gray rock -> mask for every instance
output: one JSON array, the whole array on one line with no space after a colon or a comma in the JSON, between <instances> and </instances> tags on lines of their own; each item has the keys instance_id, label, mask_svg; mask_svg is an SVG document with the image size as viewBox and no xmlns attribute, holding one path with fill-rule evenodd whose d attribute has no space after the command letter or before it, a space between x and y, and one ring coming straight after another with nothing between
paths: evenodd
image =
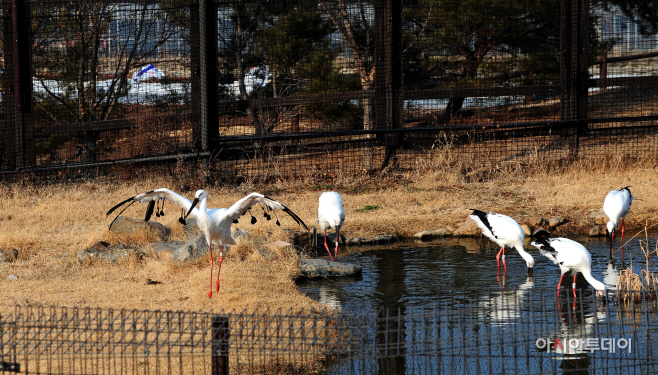
<instances>
[{"instance_id":1,"label":"gray rock","mask_svg":"<svg viewBox=\"0 0 658 375\"><path fill-rule=\"evenodd\" d=\"M419 232L414 234L412 238L423 240L427 240L435 238L443 237L450 234L445 228L439 228L441 229L433 230L428 230Z\"/></svg>"},{"instance_id":2,"label":"gray rock","mask_svg":"<svg viewBox=\"0 0 658 375\"><path fill-rule=\"evenodd\" d=\"M246 239L248 238L248 234L243 229L237 228L233 228L232 231L232 238L237 241L237 240L242 239Z\"/></svg>"},{"instance_id":3,"label":"gray rock","mask_svg":"<svg viewBox=\"0 0 658 375\"><path fill-rule=\"evenodd\" d=\"M547 221L546 219L540 216L527 216L523 218L522 222L529 225L529 226L536 227L541 227L546 226L548 222Z\"/></svg>"},{"instance_id":4,"label":"gray rock","mask_svg":"<svg viewBox=\"0 0 658 375\"><path fill-rule=\"evenodd\" d=\"M375 243L379 244L384 243L391 243L395 242L395 236L389 234L386 234L382 235L378 235L374 237L370 240L371 243Z\"/></svg>"},{"instance_id":5,"label":"gray rock","mask_svg":"<svg viewBox=\"0 0 658 375\"><path fill-rule=\"evenodd\" d=\"M301 272L304 277L311 278L339 277L350 276L355 276L361 274L362 270L361 266L347 263L335 262L322 259L305 259L300 261L299 266Z\"/></svg>"},{"instance_id":6,"label":"gray rock","mask_svg":"<svg viewBox=\"0 0 658 375\"><path fill-rule=\"evenodd\" d=\"M146 221L139 219L134 219L127 217L119 216L109 229L117 234L130 235L140 231L147 231L155 235L163 241L169 240L170 230L165 226L159 223L150 221Z\"/></svg>"},{"instance_id":7,"label":"gray rock","mask_svg":"<svg viewBox=\"0 0 658 375\"><path fill-rule=\"evenodd\" d=\"M464 237L481 235L481 231L473 219L468 218L466 221L461 224L458 228L453 231L453 236L464 236Z\"/></svg>"},{"instance_id":8,"label":"gray rock","mask_svg":"<svg viewBox=\"0 0 658 375\"><path fill-rule=\"evenodd\" d=\"M324 240L325 240L323 232L318 231L317 234L317 243L319 247L325 246L324 245ZM327 236L327 243L330 244L335 244L336 234L335 232L328 232L326 238ZM339 243L346 244L350 244L348 239L341 233L340 236ZM312 236L312 233L309 235ZM313 239L310 236L311 240Z\"/></svg>"},{"instance_id":9,"label":"gray rock","mask_svg":"<svg viewBox=\"0 0 658 375\"><path fill-rule=\"evenodd\" d=\"M188 241L194 238L198 235L203 233L199 227L198 228L197 219L195 218L186 218L186 223L184 227L185 240Z\"/></svg>"},{"instance_id":10,"label":"gray rock","mask_svg":"<svg viewBox=\"0 0 658 375\"><path fill-rule=\"evenodd\" d=\"M138 249L129 247L123 244L118 244L108 247L107 243L100 241L89 248L78 252L77 256L80 261L84 262L98 259L107 261L118 262L126 259L132 256L136 256L138 259L142 259L146 254L142 251Z\"/></svg>"},{"instance_id":11,"label":"gray rock","mask_svg":"<svg viewBox=\"0 0 658 375\"><path fill-rule=\"evenodd\" d=\"M367 240L365 238L356 236L358 237L352 237L347 239L345 242L346 245L357 245L366 243ZM321 243L319 240L318 242L319 246Z\"/></svg>"},{"instance_id":12,"label":"gray rock","mask_svg":"<svg viewBox=\"0 0 658 375\"><path fill-rule=\"evenodd\" d=\"M565 223L566 223L566 219L563 217L559 216L555 216L548 219L548 223L547 223L549 228L555 228Z\"/></svg>"},{"instance_id":13,"label":"gray rock","mask_svg":"<svg viewBox=\"0 0 658 375\"><path fill-rule=\"evenodd\" d=\"M606 225L609 220L606 214L601 209L593 212L589 215L590 220L596 225Z\"/></svg>"},{"instance_id":14,"label":"gray rock","mask_svg":"<svg viewBox=\"0 0 658 375\"><path fill-rule=\"evenodd\" d=\"M205 236L202 234L197 236L190 240L182 246L175 250L173 257L174 262L178 264L182 264L189 263L208 253L208 245Z\"/></svg>"},{"instance_id":15,"label":"gray rock","mask_svg":"<svg viewBox=\"0 0 658 375\"><path fill-rule=\"evenodd\" d=\"M0 263L4 263L5 261L5 257L3 252L1 250L0 253Z\"/></svg>"},{"instance_id":16,"label":"gray rock","mask_svg":"<svg viewBox=\"0 0 658 375\"><path fill-rule=\"evenodd\" d=\"M13 275L8 276L7 279L7 280L11 281L19 279L18 278L18 276L11 274Z\"/></svg>"},{"instance_id":17,"label":"gray rock","mask_svg":"<svg viewBox=\"0 0 658 375\"><path fill-rule=\"evenodd\" d=\"M396 239L394 235L388 234L384 234L382 235L377 235L373 237L368 239L361 237L355 237L344 239L341 234L341 243L348 245L376 244L394 243ZM323 242L318 241L318 246L323 246ZM333 238L328 234L327 236L330 241ZM333 243L333 241L330 242Z\"/></svg>"},{"instance_id":18,"label":"gray rock","mask_svg":"<svg viewBox=\"0 0 658 375\"><path fill-rule=\"evenodd\" d=\"M522 224L520 225L524 232L525 236L530 236L532 233L532 231L529 225L525 224Z\"/></svg>"},{"instance_id":19,"label":"gray rock","mask_svg":"<svg viewBox=\"0 0 658 375\"><path fill-rule=\"evenodd\" d=\"M149 244L149 249L154 253L158 260L170 262L173 262L174 258L174 252L186 243L183 241L168 241L170 242L155 243Z\"/></svg>"},{"instance_id":20,"label":"gray rock","mask_svg":"<svg viewBox=\"0 0 658 375\"><path fill-rule=\"evenodd\" d=\"M589 234L589 236L592 237L601 236L605 236L608 234L607 231L607 227L604 225L595 225L590 229Z\"/></svg>"}]
</instances>

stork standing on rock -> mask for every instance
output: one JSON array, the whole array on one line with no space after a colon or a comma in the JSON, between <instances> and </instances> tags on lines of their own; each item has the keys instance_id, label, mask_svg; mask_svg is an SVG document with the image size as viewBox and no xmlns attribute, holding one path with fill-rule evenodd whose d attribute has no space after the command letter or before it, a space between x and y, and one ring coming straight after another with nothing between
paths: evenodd
<instances>
[{"instance_id":1,"label":"stork standing on rock","mask_svg":"<svg viewBox=\"0 0 658 375\"><path fill-rule=\"evenodd\" d=\"M337 260L338 246L340 237L339 233L344 223L345 217L345 213L342 199L339 193L333 191L331 192L323 192L319 199L318 216L318 222L321 228L324 232L324 245L328 252L332 261L334 260L327 244L327 229L332 229L336 232L335 243L335 260Z\"/></svg>"}]
</instances>

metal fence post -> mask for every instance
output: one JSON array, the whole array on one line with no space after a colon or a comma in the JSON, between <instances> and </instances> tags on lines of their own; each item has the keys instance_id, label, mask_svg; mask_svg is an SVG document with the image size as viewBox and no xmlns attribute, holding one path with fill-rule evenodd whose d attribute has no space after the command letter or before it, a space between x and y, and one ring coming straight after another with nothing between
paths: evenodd
<instances>
[{"instance_id":1,"label":"metal fence post","mask_svg":"<svg viewBox=\"0 0 658 375\"><path fill-rule=\"evenodd\" d=\"M191 14L190 51L192 77L191 81L192 95L192 120L198 130L197 139L197 147L205 152L211 148L211 140L218 135L219 124L218 119L217 90L217 11L215 3L211 0L199 0L196 9L193 5Z\"/></svg>"},{"instance_id":2,"label":"metal fence post","mask_svg":"<svg viewBox=\"0 0 658 375\"><path fill-rule=\"evenodd\" d=\"M229 317L218 315L213 318L211 330L212 334L212 338L211 371L211 375L227 375L229 367Z\"/></svg>"},{"instance_id":3,"label":"metal fence post","mask_svg":"<svg viewBox=\"0 0 658 375\"><path fill-rule=\"evenodd\" d=\"M400 91L402 84L401 53L401 16L402 10L400 0L385 1L380 0L375 3L375 63L374 86L375 96L374 103L375 129L393 129L399 127L401 110ZM384 136L386 152L381 168L386 167L390 160L395 158L395 151L400 144L402 133L386 132Z\"/></svg>"},{"instance_id":4,"label":"metal fence post","mask_svg":"<svg viewBox=\"0 0 658 375\"><path fill-rule=\"evenodd\" d=\"M4 22L5 74L5 89L3 93L5 97L6 121L3 133L6 146L6 164L12 168L25 168L35 165L34 134L32 108L32 90L31 33L29 20L30 10L29 2L22 0L3 0L2 5Z\"/></svg>"},{"instance_id":5,"label":"metal fence post","mask_svg":"<svg viewBox=\"0 0 658 375\"><path fill-rule=\"evenodd\" d=\"M579 121L569 136L573 136L572 150L574 154L578 154L579 138L585 129L588 116L588 110L587 106L589 82L588 71L588 34L589 12L589 0L561 0L561 38L560 45L561 49L560 58L561 82L561 119Z\"/></svg>"}]
</instances>

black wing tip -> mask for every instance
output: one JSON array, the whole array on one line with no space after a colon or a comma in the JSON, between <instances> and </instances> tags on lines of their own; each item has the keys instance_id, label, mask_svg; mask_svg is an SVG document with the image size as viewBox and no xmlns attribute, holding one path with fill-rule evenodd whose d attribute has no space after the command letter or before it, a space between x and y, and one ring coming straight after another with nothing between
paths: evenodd
<instances>
[{"instance_id":1,"label":"black wing tip","mask_svg":"<svg viewBox=\"0 0 658 375\"><path fill-rule=\"evenodd\" d=\"M283 211L287 213L290 216L300 225L308 232L309 230L308 226L304 223L302 219L298 217L295 213L286 206L282 206L284 207Z\"/></svg>"},{"instance_id":2,"label":"black wing tip","mask_svg":"<svg viewBox=\"0 0 658 375\"><path fill-rule=\"evenodd\" d=\"M126 203L134 199L136 197L131 197L121 202L110 209L106 214L106 216L108 216L117 209Z\"/></svg>"},{"instance_id":3,"label":"black wing tip","mask_svg":"<svg viewBox=\"0 0 658 375\"><path fill-rule=\"evenodd\" d=\"M145 216L144 222L145 221L149 221L153 213L156 200L153 200L149 202Z\"/></svg>"}]
</instances>

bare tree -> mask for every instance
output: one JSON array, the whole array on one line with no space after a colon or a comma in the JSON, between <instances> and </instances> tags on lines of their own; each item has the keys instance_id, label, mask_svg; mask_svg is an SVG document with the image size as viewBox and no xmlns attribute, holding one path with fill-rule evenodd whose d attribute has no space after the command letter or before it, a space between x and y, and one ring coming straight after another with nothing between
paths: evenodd
<instances>
[{"instance_id":1,"label":"bare tree","mask_svg":"<svg viewBox=\"0 0 658 375\"><path fill-rule=\"evenodd\" d=\"M120 4L97 1L49 8L41 7L36 10L34 64L36 75L35 79L36 87L35 104L42 114L41 124L54 124L107 120L121 114L118 110L121 98L126 97L130 88L131 74L144 65L157 61L163 64L167 58L180 59L183 53L175 52L164 58L157 53L179 30L168 14L159 5L147 2L141 3ZM98 131L87 131L80 135L87 149L87 161L96 161L96 144L100 135Z\"/></svg>"},{"instance_id":2,"label":"bare tree","mask_svg":"<svg viewBox=\"0 0 658 375\"><path fill-rule=\"evenodd\" d=\"M340 34L343 41L352 53L362 89L369 90L373 88L376 66L373 61L374 57L373 14L373 8L367 1L357 0L349 3L345 0L337 0L331 3L325 0L320 0L319 4L336 29ZM363 130L373 130L375 121L372 100L365 98L363 102ZM368 170L372 168L374 153L373 147L368 146L364 148L364 169ZM366 137L373 138L371 133Z\"/></svg>"}]
</instances>

